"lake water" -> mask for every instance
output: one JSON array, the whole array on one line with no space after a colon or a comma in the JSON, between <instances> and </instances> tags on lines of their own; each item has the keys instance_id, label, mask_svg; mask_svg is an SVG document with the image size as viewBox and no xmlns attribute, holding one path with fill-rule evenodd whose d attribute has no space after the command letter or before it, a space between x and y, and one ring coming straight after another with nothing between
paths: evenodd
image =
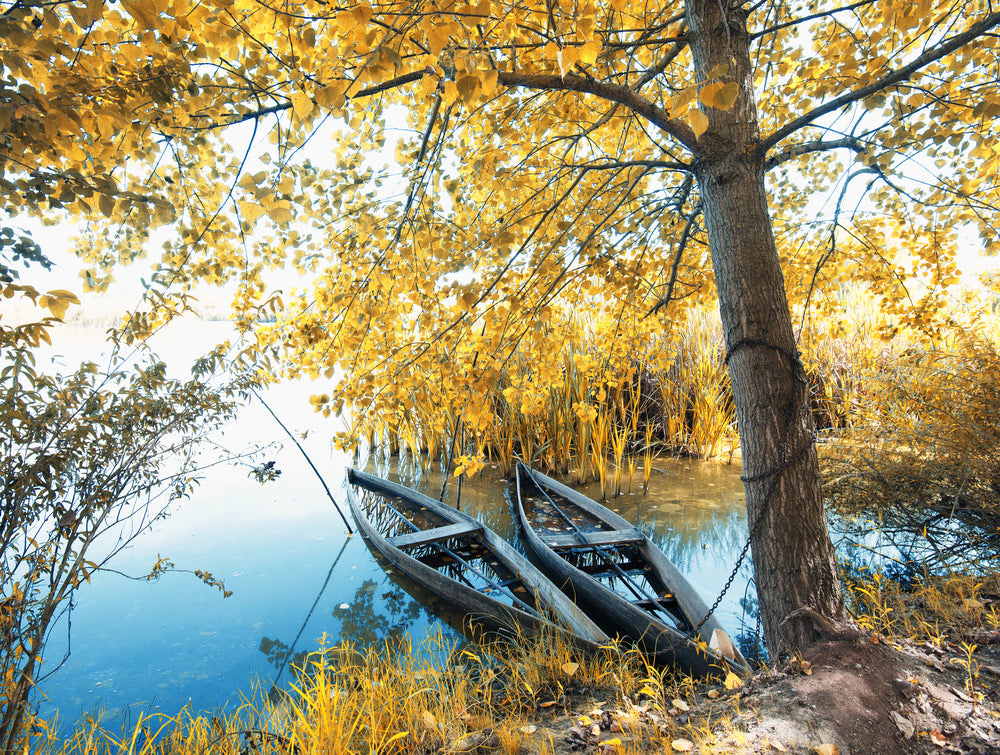
<instances>
[{"instance_id":1,"label":"lake water","mask_svg":"<svg viewBox=\"0 0 1000 755\"><path fill-rule=\"evenodd\" d=\"M252 479L247 466L217 466L207 471L196 493L110 564L116 571L135 576L146 575L161 554L181 569L209 571L234 593L228 599L190 574L170 572L155 582L137 581L115 573L100 573L80 589L70 616L53 634L46 654L43 713L58 712L63 726L98 709L111 718L141 711L177 712L185 704L202 711L240 703L242 696L288 681L287 659L342 639L365 644L407 631L415 641L437 630L454 633L381 569L359 535L348 536L343 522L313 471L263 407L251 404L217 441L237 452L256 442L286 441L261 458L273 460L282 475L264 486ZM739 465L661 460L656 462L648 494L641 494L641 471L628 493L609 503L628 519L639 522L711 603L724 585L747 536ZM313 412L307 396L323 389L304 382L273 387L265 398L290 430L309 433L300 442L342 507L346 504L342 488L349 457L330 449L329 438L336 426ZM462 487L462 507L513 541L513 527L499 470L489 468ZM155 345L172 367L225 336L221 324L181 323ZM410 459L361 459L365 468L437 496L443 483L437 471L425 477ZM742 603L751 569L745 564L717 611L723 626L736 638L742 631ZM101 333L69 330L56 336L55 351L69 364L100 351ZM453 502L457 486L452 479L447 498ZM68 650L66 662L53 670Z\"/></svg>"}]
</instances>

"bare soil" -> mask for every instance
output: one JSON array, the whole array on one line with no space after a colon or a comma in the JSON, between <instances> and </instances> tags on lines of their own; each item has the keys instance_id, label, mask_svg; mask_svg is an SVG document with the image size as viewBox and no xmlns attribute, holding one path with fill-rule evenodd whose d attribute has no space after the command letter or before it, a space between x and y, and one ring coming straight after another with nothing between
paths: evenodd
<instances>
[{"instance_id":1,"label":"bare soil","mask_svg":"<svg viewBox=\"0 0 1000 755\"><path fill-rule=\"evenodd\" d=\"M454 752L554 752L560 755L572 753L663 752L742 753L786 752L827 755L913 755L925 753L1000 753L1000 634L984 632L971 658L962 645L936 646L906 642L889 645L875 638L830 642L815 647L804 656L777 669L763 670L735 690L718 683L700 685L684 700L629 699L611 690L576 691L570 698L540 706L531 720L514 732L473 731L448 750Z\"/></svg>"}]
</instances>

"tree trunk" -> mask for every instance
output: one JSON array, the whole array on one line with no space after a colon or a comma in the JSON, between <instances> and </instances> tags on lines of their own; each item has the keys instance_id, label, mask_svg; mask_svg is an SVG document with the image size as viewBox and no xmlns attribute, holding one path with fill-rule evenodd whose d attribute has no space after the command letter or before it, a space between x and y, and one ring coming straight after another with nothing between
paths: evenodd
<instances>
[{"instance_id":1,"label":"tree trunk","mask_svg":"<svg viewBox=\"0 0 1000 755\"><path fill-rule=\"evenodd\" d=\"M686 0L690 47L699 81L718 64L729 64L727 79L739 82L741 90L735 105L727 112L706 107L710 126L698 141L695 168L716 280L741 444L755 579L766 645L772 656L814 644L821 636L809 618L788 619L795 610L809 606L835 622L844 619L845 610L820 489L813 418L810 414L806 378L800 362L765 194L764 159L760 143L745 11L726 0Z\"/></svg>"}]
</instances>

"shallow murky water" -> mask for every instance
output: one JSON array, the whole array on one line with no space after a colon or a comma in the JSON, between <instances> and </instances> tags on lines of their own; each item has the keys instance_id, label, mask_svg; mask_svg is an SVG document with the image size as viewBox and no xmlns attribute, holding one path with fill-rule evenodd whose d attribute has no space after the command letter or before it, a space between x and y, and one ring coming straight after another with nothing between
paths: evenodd
<instances>
[{"instance_id":1,"label":"shallow murky water","mask_svg":"<svg viewBox=\"0 0 1000 755\"><path fill-rule=\"evenodd\" d=\"M256 687L264 690L288 680L288 662L328 641L376 642L408 631L414 640L439 631L453 633L398 575L386 573L358 535L348 537L343 522L304 458L260 405L249 406L218 442L236 451L254 442L286 441L283 448L267 453L282 475L264 486L251 479L247 466L218 466L207 471L197 492L110 564L119 573L101 573L79 591L73 610L53 634L46 656L43 713L58 709L64 725L100 708L111 718L127 710L175 712L186 703L203 710L236 703ZM645 495L639 471L629 491L607 504L644 528L712 604L725 583L747 536L738 465L659 460ZM291 430L308 433L301 443L341 506L347 504L342 489L348 457L330 450L328 439L334 428L311 410L306 398L316 390L302 383L278 386L265 398ZM460 506L515 543L512 519L499 470L490 467L462 486ZM364 462L365 468L438 497L443 483L439 473L424 475L412 460L375 457ZM219 326L184 325L158 346L171 366L198 343L208 346L221 335ZM235 593L229 599L185 573L167 574L154 583L126 578L146 574L161 554L182 570L208 570ZM741 633L742 605L750 569L746 563L717 611L725 628L735 637ZM68 363L82 355L92 358L101 335L93 331L55 342ZM458 486L454 479L448 481L447 500L455 503Z\"/></svg>"}]
</instances>

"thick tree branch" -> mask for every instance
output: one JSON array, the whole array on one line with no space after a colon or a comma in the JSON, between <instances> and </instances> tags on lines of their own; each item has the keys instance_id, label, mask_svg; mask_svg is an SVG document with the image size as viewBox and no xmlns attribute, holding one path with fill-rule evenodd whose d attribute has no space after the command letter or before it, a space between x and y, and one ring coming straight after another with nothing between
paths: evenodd
<instances>
[{"instance_id":1,"label":"thick tree branch","mask_svg":"<svg viewBox=\"0 0 1000 755\"><path fill-rule=\"evenodd\" d=\"M613 84L574 74L562 76L554 74L530 74L500 71L498 75L498 83L504 86L539 90L558 91L572 91L590 94L603 99L623 105L633 112L645 118L693 152L696 150L696 137L690 127L679 120L671 117L669 111L652 103L639 95L629 87Z\"/></svg>"},{"instance_id":2,"label":"thick tree branch","mask_svg":"<svg viewBox=\"0 0 1000 755\"><path fill-rule=\"evenodd\" d=\"M693 152L695 151L696 137L688 125L670 115L669 111L647 100L628 87L596 80L588 76L569 74L562 76L551 74L529 74L498 71L498 83L504 86L547 91L570 91L586 93L624 106L633 112L645 118ZM348 99L356 99L370 96L417 81L429 73L423 70L408 73L366 88L348 96ZM242 114L220 125L229 126L290 109L292 103L284 102Z\"/></svg>"},{"instance_id":3,"label":"thick tree branch","mask_svg":"<svg viewBox=\"0 0 1000 755\"><path fill-rule=\"evenodd\" d=\"M690 173L691 167L687 164L672 161L654 160L631 160L629 161L613 161L589 163L585 164L568 165L568 167L577 168L590 171L593 170L615 170L625 168L634 167L659 168L679 172Z\"/></svg>"},{"instance_id":4,"label":"thick tree branch","mask_svg":"<svg viewBox=\"0 0 1000 755\"><path fill-rule=\"evenodd\" d=\"M846 148L851 149L859 154L864 153L866 148L862 141L854 137L846 137L842 139L826 141L818 140L797 145L771 158L765 162L765 171L770 170L791 159L806 154L834 149Z\"/></svg>"},{"instance_id":5,"label":"thick tree branch","mask_svg":"<svg viewBox=\"0 0 1000 755\"><path fill-rule=\"evenodd\" d=\"M762 141L760 149L768 150L792 134L823 116L906 80L925 66L946 56L971 43L986 32L1000 24L1000 11L990 14L964 32L946 40L925 52L910 63L902 67L867 86L857 88L818 107L787 124Z\"/></svg>"}]
</instances>

